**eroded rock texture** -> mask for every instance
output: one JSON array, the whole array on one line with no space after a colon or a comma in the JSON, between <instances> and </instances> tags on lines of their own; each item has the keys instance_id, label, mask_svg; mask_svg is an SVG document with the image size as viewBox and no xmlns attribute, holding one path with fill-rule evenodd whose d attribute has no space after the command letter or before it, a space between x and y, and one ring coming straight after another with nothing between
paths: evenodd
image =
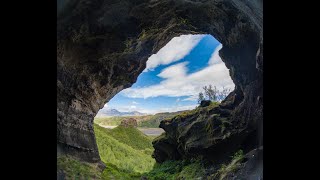
<instances>
[{"instance_id":1,"label":"eroded rock texture","mask_svg":"<svg viewBox=\"0 0 320 180\"><path fill-rule=\"evenodd\" d=\"M95 162L100 161L93 131L93 119L98 110L117 93L123 89L131 86L145 67L148 57L155 53L174 37L183 34L211 34L222 43L223 47L220 51L220 56L230 70L230 74L236 86L235 91L231 93L224 103L219 107L219 111L229 111L228 120L232 121L237 127L236 132L253 133L253 137L257 136L258 125L262 123L263 96L262 91L263 56L262 21L262 1L255 0L123 0L58 0L57 27L57 68L58 72L57 81L57 144L58 154L70 154L86 161ZM197 147L213 154L215 147L219 145L212 143L204 147ZM185 141L193 141L187 138L194 137L185 135ZM170 130L164 128L169 135ZM160 149L158 153L164 153ZM243 141L249 138L244 137Z\"/></svg>"}]
</instances>

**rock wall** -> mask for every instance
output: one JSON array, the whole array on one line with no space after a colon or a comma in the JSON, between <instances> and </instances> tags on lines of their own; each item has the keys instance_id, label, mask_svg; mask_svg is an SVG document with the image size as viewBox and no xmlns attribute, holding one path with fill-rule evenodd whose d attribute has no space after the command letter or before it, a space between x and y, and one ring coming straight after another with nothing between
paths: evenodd
<instances>
[{"instance_id":1,"label":"rock wall","mask_svg":"<svg viewBox=\"0 0 320 180\"><path fill-rule=\"evenodd\" d=\"M58 154L70 154L86 161L95 162L100 161L93 131L93 119L98 110L116 94L123 89L131 86L145 67L148 57L155 53L174 37L183 34L211 34L222 43L223 47L220 51L220 56L230 70L230 74L236 86L235 92L231 93L222 107L231 111L233 121L241 122L252 129L258 129L258 125L262 123L262 103L263 99L262 90L263 56L262 21L262 1L256 0L120 0L59 0L57 18L57 130L57 146Z\"/></svg>"}]
</instances>

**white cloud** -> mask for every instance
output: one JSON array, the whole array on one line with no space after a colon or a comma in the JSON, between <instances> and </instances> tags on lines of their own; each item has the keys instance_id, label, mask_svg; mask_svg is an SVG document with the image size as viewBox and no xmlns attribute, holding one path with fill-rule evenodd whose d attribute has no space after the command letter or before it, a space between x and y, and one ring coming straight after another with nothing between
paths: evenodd
<instances>
[{"instance_id":1,"label":"white cloud","mask_svg":"<svg viewBox=\"0 0 320 180\"><path fill-rule=\"evenodd\" d=\"M132 101L132 104L140 104L138 102L134 101Z\"/></svg>"},{"instance_id":2,"label":"white cloud","mask_svg":"<svg viewBox=\"0 0 320 180\"><path fill-rule=\"evenodd\" d=\"M168 108L162 108L158 110L157 109L157 113L162 112L175 112L185 110L189 110L193 109L198 105L194 104L196 105L190 105L180 106L176 106Z\"/></svg>"},{"instance_id":3,"label":"white cloud","mask_svg":"<svg viewBox=\"0 0 320 180\"><path fill-rule=\"evenodd\" d=\"M190 53L190 52L200 41L205 35L182 35L178 37L175 37L170 41L162 48L156 53L158 54L154 54L151 56L149 58L146 65L146 69L143 71L146 72L149 70L153 70L155 68L160 65L166 65L177 61L181 59Z\"/></svg>"},{"instance_id":4,"label":"white cloud","mask_svg":"<svg viewBox=\"0 0 320 180\"><path fill-rule=\"evenodd\" d=\"M170 66L163 70L162 71L161 73L156 76L158 76L165 79L172 78L177 78L186 76L186 72L187 70L186 66L188 63L189 62L184 62L182 63L181 63Z\"/></svg>"},{"instance_id":5,"label":"white cloud","mask_svg":"<svg viewBox=\"0 0 320 180\"><path fill-rule=\"evenodd\" d=\"M183 101L197 101L198 99L198 94L194 95L192 95L184 99L181 100Z\"/></svg>"},{"instance_id":6,"label":"white cloud","mask_svg":"<svg viewBox=\"0 0 320 180\"><path fill-rule=\"evenodd\" d=\"M139 109L138 111L142 113L153 114L164 112L175 112L185 110L189 110L193 109L197 106L196 104L194 105L179 106L175 106L166 108L161 108L154 110L156 109Z\"/></svg>"},{"instance_id":7,"label":"white cloud","mask_svg":"<svg viewBox=\"0 0 320 180\"><path fill-rule=\"evenodd\" d=\"M210 65L217 64L222 62L220 55L219 57L219 52L222 47L222 44L219 44L216 48L213 54L212 53L210 60L209 58L209 63Z\"/></svg>"},{"instance_id":8,"label":"white cloud","mask_svg":"<svg viewBox=\"0 0 320 180\"><path fill-rule=\"evenodd\" d=\"M183 96L188 96L188 98L183 99L184 101L189 100L196 100L199 92L202 91L202 87L206 85L212 84L216 86L220 90L224 87L234 89L234 85L229 74L229 71L219 57L218 52L223 46L217 46L210 59L208 63L208 66L201 70L191 74L187 74L187 68L186 66L187 62L184 62L170 66L163 70L158 76L165 79L158 84L146 87L138 88L131 88L123 90L121 93L125 96L132 98L146 98L162 96L176 97Z\"/></svg>"}]
</instances>

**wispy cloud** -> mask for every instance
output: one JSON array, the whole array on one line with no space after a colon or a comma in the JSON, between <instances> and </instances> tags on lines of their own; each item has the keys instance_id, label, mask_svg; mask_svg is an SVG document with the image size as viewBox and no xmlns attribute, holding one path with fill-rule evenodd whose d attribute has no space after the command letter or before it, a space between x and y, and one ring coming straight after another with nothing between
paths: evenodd
<instances>
[{"instance_id":1,"label":"wispy cloud","mask_svg":"<svg viewBox=\"0 0 320 180\"><path fill-rule=\"evenodd\" d=\"M221 50L222 46L222 44L219 44L216 48L214 52L212 54L210 59L209 60L209 64L212 65L222 63L221 57L219 55L219 51Z\"/></svg>"},{"instance_id":2,"label":"wispy cloud","mask_svg":"<svg viewBox=\"0 0 320 180\"><path fill-rule=\"evenodd\" d=\"M176 106L165 108L161 108L154 110L156 109L143 109L137 110L140 112L150 114L154 114L164 112L175 112L179 111L188 110L194 109L197 105L186 105L184 106Z\"/></svg>"},{"instance_id":3,"label":"wispy cloud","mask_svg":"<svg viewBox=\"0 0 320 180\"><path fill-rule=\"evenodd\" d=\"M158 84L146 87L138 88L131 88L123 90L121 93L125 96L132 98L146 98L162 96L177 97L184 96L188 96L188 98L183 99L184 101L188 100L192 101L196 100L198 94L202 89L203 86L211 84L215 85L220 90L224 87L233 89L234 87L233 81L230 79L229 71L219 57L218 52L222 47L222 45L219 45L212 54L212 55L208 63L208 66L201 70L191 74L187 74L187 70L188 70L186 66L188 62L184 62L173 65L166 68L161 71L157 76L165 79Z\"/></svg>"},{"instance_id":4,"label":"wispy cloud","mask_svg":"<svg viewBox=\"0 0 320 180\"><path fill-rule=\"evenodd\" d=\"M190 53L190 52L200 41L205 35L182 35L178 37L175 37L155 54L149 57L148 62L147 60L146 69L143 71L146 72L149 70L152 70L160 65L166 65L177 61L183 58Z\"/></svg>"}]
</instances>

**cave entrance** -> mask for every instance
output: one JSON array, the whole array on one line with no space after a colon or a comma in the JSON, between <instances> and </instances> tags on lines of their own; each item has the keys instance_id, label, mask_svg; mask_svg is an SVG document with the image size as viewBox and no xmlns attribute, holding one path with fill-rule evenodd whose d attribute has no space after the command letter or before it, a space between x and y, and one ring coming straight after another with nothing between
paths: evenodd
<instances>
[{"instance_id":1,"label":"cave entrance","mask_svg":"<svg viewBox=\"0 0 320 180\"><path fill-rule=\"evenodd\" d=\"M123 90L111 99L97 114L94 121L96 138L100 156L103 162L112 164L118 168L127 171L138 173L146 172L151 170L155 162L152 156L153 148L151 143L152 139L164 132L163 129L158 128L161 120L172 117L182 112L193 109L199 105L201 99L221 102L234 88L234 84L229 74L229 71L219 56L219 51L223 45L212 36L205 34L199 34L197 35L182 35L174 38L155 54L149 57L145 69L139 76L135 84L131 87ZM204 97L199 97L201 92Z\"/></svg>"}]
</instances>

